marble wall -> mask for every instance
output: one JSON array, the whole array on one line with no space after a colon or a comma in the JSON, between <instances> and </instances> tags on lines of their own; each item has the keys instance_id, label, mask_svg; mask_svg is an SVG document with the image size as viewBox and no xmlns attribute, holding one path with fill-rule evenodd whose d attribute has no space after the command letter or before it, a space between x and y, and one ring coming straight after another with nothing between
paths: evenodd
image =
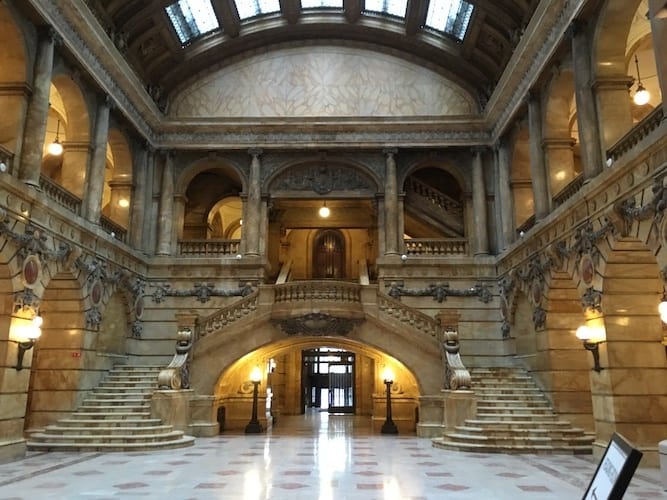
<instances>
[{"instance_id":1,"label":"marble wall","mask_svg":"<svg viewBox=\"0 0 667 500\"><path fill-rule=\"evenodd\" d=\"M170 116L179 118L200 117L318 117L458 115L476 113L474 101L466 91L438 74L400 58L347 47L331 47L324 46L281 50L259 55L215 71L184 88L174 99L170 107Z\"/></svg>"}]
</instances>

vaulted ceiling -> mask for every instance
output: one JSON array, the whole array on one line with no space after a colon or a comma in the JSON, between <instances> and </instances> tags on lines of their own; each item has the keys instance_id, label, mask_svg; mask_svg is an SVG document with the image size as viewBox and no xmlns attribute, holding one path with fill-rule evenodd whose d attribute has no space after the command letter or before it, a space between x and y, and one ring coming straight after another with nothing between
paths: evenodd
<instances>
[{"instance_id":1,"label":"vaulted ceiling","mask_svg":"<svg viewBox=\"0 0 667 500\"><path fill-rule=\"evenodd\" d=\"M303 9L301 0L279 0L279 11L242 19L236 0L211 0L216 29L184 41L179 38L166 9L177 0L85 0L99 22L121 50L138 75L148 87L157 88L166 97L183 81L257 53L284 47L326 43L357 46L391 54L429 67L468 89L483 104L492 92L537 4L537 0L470 0L473 8L463 39L425 26L430 0L408 0L404 16L391 15L378 9L371 12L363 0L342 0L342 8L335 8L326 0L320 0L324 7ZM401 0L382 0L385 8L396 2ZM258 7L264 0L250 0Z\"/></svg>"}]
</instances>

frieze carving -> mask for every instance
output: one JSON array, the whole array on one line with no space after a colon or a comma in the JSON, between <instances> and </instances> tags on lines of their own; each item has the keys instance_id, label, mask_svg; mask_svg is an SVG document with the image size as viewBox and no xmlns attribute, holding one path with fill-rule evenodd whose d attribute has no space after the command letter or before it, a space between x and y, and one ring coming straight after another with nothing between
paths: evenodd
<instances>
[{"instance_id":1,"label":"frieze carving","mask_svg":"<svg viewBox=\"0 0 667 500\"><path fill-rule=\"evenodd\" d=\"M310 313L299 317L273 321L280 327L282 331L288 335L328 336L332 335L343 336L347 335L358 324L362 321L358 319L342 318L323 313Z\"/></svg>"},{"instance_id":2,"label":"frieze carving","mask_svg":"<svg viewBox=\"0 0 667 500\"><path fill-rule=\"evenodd\" d=\"M326 164L312 165L292 168L284 174L279 176L272 184L272 191L278 190L295 191L312 191L321 195L327 194L333 191L374 191L373 186L354 169L338 165L334 168Z\"/></svg>"},{"instance_id":3,"label":"frieze carving","mask_svg":"<svg viewBox=\"0 0 667 500\"><path fill-rule=\"evenodd\" d=\"M469 288L463 289L454 289L450 288L448 283L431 284L426 288L410 289L412 288L404 288L403 284L392 282L389 286L388 295L395 299L400 300L400 296L431 296L439 303L444 302L448 296L464 297L477 296L484 303L489 303L492 299L492 293L487 285L478 283Z\"/></svg>"},{"instance_id":4,"label":"frieze carving","mask_svg":"<svg viewBox=\"0 0 667 500\"><path fill-rule=\"evenodd\" d=\"M615 223L621 235L627 236L630 232L633 222L645 220L653 216L657 224L662 220L664 209L667 208L667 175L663 175L655 178L652 188L652 199L646 204L638 207L635 198L627 199L613 205L611 214L612 218L616 214Z\"/></svg>"},{"instance_id":5,"label":"frieze carving","mask_svg":"<svg viewBox=\"0 0 667 500\"><path fill-rule=\"evenodd\" d=\"M245 297L249 295L253 292L252 284L248 282L238 288L230 289L217 289L213 283L195 283L193 288L186 290L176 290L172 289L170 284L166 284L156 285L155 290L152 296L155 303L161 303L166 296L179 297L196 297L199 302L204 303L208 302L211 297L227 297L238 296Z\"/></svg>"}]
</instances>

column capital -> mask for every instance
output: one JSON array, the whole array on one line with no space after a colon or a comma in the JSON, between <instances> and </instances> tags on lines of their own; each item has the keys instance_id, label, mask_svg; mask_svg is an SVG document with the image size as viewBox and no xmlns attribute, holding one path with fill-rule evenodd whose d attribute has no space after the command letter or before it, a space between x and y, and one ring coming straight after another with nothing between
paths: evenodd
<instances>
[{"instance_id":1,"label":"column capital","mask_svg":"<svg viewBox=\"0 0 667 500\"><path fill-rule=\"evenodd\" d=\"M46 40L51 41L55 43L59 43L58 35L54 28L50 25L45 25L37 27L37 33L40 40Z\"/></svg>"},{"instance_id":2,"label":"column capital","mask_svg":"<svg viewBox=\"0 0 667 500\"><path fill-rule=\"evenodd\" d=\"M566 31L566 35L568 38L572 38L577 35L582 33L586 30L587 26L587 21L580 19L576 19L571 22Z\"/></svg>"},{"instance_id":3,"label":"column capital","mask_svg":"<svg viewBox=\"0 0 667 500\"><path fill-rule=\"evenodd\" d=\"M385 156L393 156L397 154L398 152L398 148L384 148L383 147L382 152Z\"/></svg>"},{"instance_id":4,"label":"column capital","mask_svg":"<svg viewBox=\"0 0 667 500\"><path fill-rule=\"evenodd\" d=\"M479 145L475 146L472 146L470 149L471 153L475 156L480 156L482 155L488 151L488 147L483 145Z\"/></svg>"},{"instance_id":5,"label":"column capital","mask_svg":"<svg viewBox=\"0 0 667 500\"><path fill-rule=\"evenodd\" d=\"M249 155L255 158L258 157L263 154L263 150L260 148L249 148L247 151Z\"/></svg>"}]
</instances>

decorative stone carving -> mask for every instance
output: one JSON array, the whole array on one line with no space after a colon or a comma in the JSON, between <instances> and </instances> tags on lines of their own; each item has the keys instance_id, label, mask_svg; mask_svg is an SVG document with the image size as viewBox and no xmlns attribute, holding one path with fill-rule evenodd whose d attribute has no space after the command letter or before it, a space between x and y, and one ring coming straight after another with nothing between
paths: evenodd
<instances>
[{"instance_id":1,"label":"decorative stone carving","mask_svg":"<svg viewBox=\"0 0 667 500\"><path fill-rule=\"evenodd\" d=\"M658 223L662 220L664 210L667 208L667 175L663 175L655 178L652 188L652 198L647 204L637 207L637 202L635 198L627 199L614 205L612 215L618 216L615 220L618 229L623 236L628 236L634 221L638 221L645 220L652 216L655 218L655 222Z\"/></svg>"},{"instance_id":2,"label":"decorative stone carving","mask_svg":"<svg viewBox=\"0 0 667 500\"><path fill-rule=\"evenodd\" d=\"M581 298L581 303L584 310L590 310L598 312L602 312L601 304L602 298L602 292L594 289L593 287L589 287L585 292Z\"/></svg>"},{"instance_id":3,"label":"decorative stone carving","mask_svg":"<svg viewBox=\"0 0 667 500\"><path fill-rule=\"evenodd\" d=\"M466 289L450 289L448 283L432 284L426 288L414 289L404 288L403 285L393 281L389 286L387 294L393 298L400 300L400 296L433 296L437 302L442 303L449 296L456 296L460 297L475 296L479 297L483 303L489 303L492 299L492 293L486 284L478 284Z\"/></svg>"},{"instance_id":4,"label":"decorative stone carving","mask_svg":"<svg viewBox=\"0 0 667 500\"><path fill-rule=\"evenodd\" d=\"M14 293L14 304L13 311L16 312L23 310L27 310L38 311L40 304L40 299L33 292L31 288L24 288L24 290Z\"/></svg>"},{"instance_id":5,"label":"decorative stone carving","mask_svg":"<svg viewBox=\"0 0 667 500\"><path fill-rule=\"evenodd\" d=\"M166 368L160 371L158 378L158 385L160 389L169 389L173 390L188 389L190 386L189 381L188 358L188 354L193 344L193 339L192 330L188 328L183 328L177 332L177 340L175 348L176 352L172 360Z\"/></svg>"},{"instance_id":6,"label":"decorative stone carving","mask_svg":"<svg viewBox=\"0 0 667 500\"><path fill-rule=\"evenodd\" d=\"M102 317L100 310L97 306L94 306L85 312L86 326L97 329L101 323Z\"/></svg>"},{"instance_id":7,"label":"decorative stone carving","mask_svg":"<svg viewBox=\"0 0 667 500\"><path fill-rule=\"evenodd\" d=\"M445 379L444 388L454 390L469 389L472 384L470 373L464 365L459 354L460 349L460 345L458 337L458 313L440 313L436 320L439 326L440 332L440 343L443 362L445 370Z\"/></svg>"},{"instance_id":8,"label":"decorative stone carving","mask_svg":"<svg viewBox=\"0 0 667 500\"><path fill-rule=\"evenodd\" d=\"M36 256L42 264L45 260L64 261L71 251L71 247L64 243L60 243L58 250L51 250L47 243L47 235L40 229L30 223L25 226L23 235L14 231L10 226L10 221L7 213L4 209L0 208L0 234L13 241L18 247L17 254L22 264L29 256Z\"/></svg>"},{"instance_id":9,"label":"decorative stone carving","mask_svg":"<svg viewBox=\"0 0 667 500\"><path fill-rule=\"evenodd\" d=\"M155 303L161 303L165 296L182 297L196 297L202 303L208 302L210 298L215 296L222 297L240 296L245 297L249 295L253 292L252 284L248 282L243 285L234 289L216 289L213 283L195 283L193 288L188 290L173 290L169 284L157 285L152 296Z\"/></svg>"},{"instance_id":10,"label":"decorative stone carving","mask_svg":"<svg viewBox=\"0 0 667 500\"><path fill-rule=\"evenodd\" d=\"M546 321L546 312L541 306L537 306L533 311L533 316L532 316L534 327L537 330L544 328Z\"/></svg>"},{"instance_id":11,"label":"decorative stone carving","mask_svg":"<svg viewBox=\"0 0 667 500\"><path fill-rule=\"evenodd\" d=\"M346 318L342 318L323 313L311 313L298 317L275 321L284 333L288 335L327 336L333 335L342 336L348 335L354 327L361 322L361 320Z\"/></svg>"},{"instance_id":12,"label":"decorative stone carving","mask_svg":"<svg viewBox=\"0 0 667 500\"><path fill-rule=\"evenodd\" d=\"M372 184L354 169L338 165L334 168L326 164L312 165L292 168L287 172L279 176L272 184L272 191L312 191L321 195L327 194L333 191L362 191L375 192Z\"/></svg>"}]
</instances>

